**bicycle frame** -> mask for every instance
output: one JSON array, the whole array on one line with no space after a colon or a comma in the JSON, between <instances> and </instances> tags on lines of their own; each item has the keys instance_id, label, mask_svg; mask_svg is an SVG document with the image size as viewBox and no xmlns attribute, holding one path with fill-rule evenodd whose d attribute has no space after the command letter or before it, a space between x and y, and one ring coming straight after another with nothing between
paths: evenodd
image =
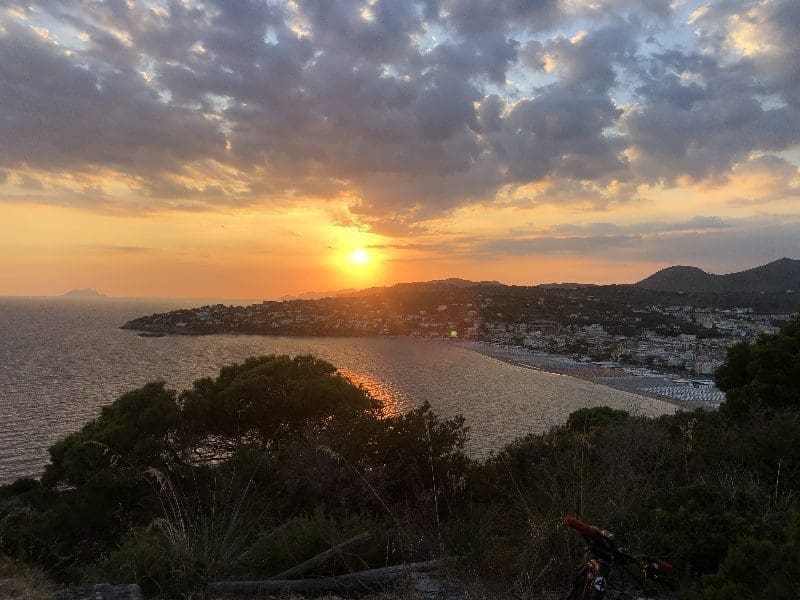
<instances>
[{"instance_id":1,"label":"bicycle frame","mask_svg":"<svg viewBox=\"0 0 800 600\"><path fill-rule=\"evenodd\" d=\"M613 534L599 528L588 525L568 516L564 521L569 526L577 530L584 538L587 544L586 550L587 558L585 563L578 571L573 579L572 588L566 600L605 600L610 585L616 597L643 598L650 597L647 583L651 580L672 587L664 576L674 574L673 567L664 561L644 556L633 556L617 548ZM629 595L625 590L626 574L635 584L637 595ZM634 564L642 574L634 574L627 568Z\"/></svg>"}]
</instances>

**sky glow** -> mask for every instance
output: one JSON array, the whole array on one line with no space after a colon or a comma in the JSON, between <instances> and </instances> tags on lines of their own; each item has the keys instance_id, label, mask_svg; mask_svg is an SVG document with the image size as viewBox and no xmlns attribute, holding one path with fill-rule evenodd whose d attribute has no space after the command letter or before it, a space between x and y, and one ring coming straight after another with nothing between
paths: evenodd
<instances>
[{"instance_id":1,"label":"sky glow","mask_svg":"<svg viewBox=\"0 0 800 600\"><path fill-rule=\"evenodd\" d=\"M252 298L447 277L494 279L523 285L551 281L628 282L669 264L693 264L715 272L739 270L785 256L800 258L800 3L790 0L696 2L675 0L308 0L43 2L10 0L0 7L0 294L57 294L71 288L94 287L110 295Z\"/></svg>"}]
</instances>

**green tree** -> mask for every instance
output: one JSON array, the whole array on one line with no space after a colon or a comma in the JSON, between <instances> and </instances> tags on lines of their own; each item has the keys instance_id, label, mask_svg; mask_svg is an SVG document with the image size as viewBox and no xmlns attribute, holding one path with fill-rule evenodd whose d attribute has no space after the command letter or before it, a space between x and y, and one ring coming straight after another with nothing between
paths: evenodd
<instances>
[{"instance_id":1,"label":"green tree","mask_svg":"<svg viewBox=\"0 0 800 600\"><path fill-rule=\"evenodd\" d=\"M182 459L172 440L179 423L179 410L174 391L166 389L165 383L149 383L141 388L124 394L111 405L103 408L99 417L52 446L49 450L51 460L47 466L42 479L43 484L51 487L61 483L76 487L89 487L100 488L137 478L147 468L163 468Z\"/></svg>"},{"instance_id":2,"label":"green tree","mask_svg":"<svg viewBox=\"0 0 800 600\"><path fill-rule=\"evenodd\" d=\"M462 454L465 437L463 419L439 420L427 404L407 414L383 417L381 404L342 375L329 363L310 356L272 356L257 357L221 369L218 377L201 379L180 395L160 383L152 383L122 395L83 428L53 445L42 482L28 481L0 488L0 549L16 557L41 564L60 579L75 581L122 545L106 567L117 574L131 561L150 589L185 589L217 569L208 557L230 548L219 531L236 531L236 543L246 544L290 519L309 514L322 507L335 519L344 519L355 511L385 519L398 513L386 503L425 506L453 492L469 461ZM155 541L159 531L179 532L177 551L170 553ZM171 575L173 562L181 565L184 572ZM418 549L421 535L408 533Z\"/></svg>"},{"instance_id":3,"label":"green tree","mask_svg":"<svg viewBox=\"0 0 800 600\"><path fill-rule=\"evenodd\" d=\"M231 452L245 445L263 448L272 448L298 436L301 432L351 426L364 420L374 420L379 416L380 404L363 389L354 385L339 373L331 363L307 355L294 357L272 355L247 359L244 363L223 367L217 379L205 378L199 380L180 396L183 444L192 448L201 456L217 461L222 453Z\"/></svg>"},{"instance_id":4,"label":"green tree","mask_svg":"<svg viewBox=\"0 0 800 600\"><path fill-rule=\"evenodd\" d=\"M715 373L716 385L727 395L723 408L729 414L740 414L755 409L782 409L800 406L800 317L796 317L777 333L773 334L763 335L754 343L743 342L735 345L729 351L725 361Z\"/></svg>"}]
</instances>

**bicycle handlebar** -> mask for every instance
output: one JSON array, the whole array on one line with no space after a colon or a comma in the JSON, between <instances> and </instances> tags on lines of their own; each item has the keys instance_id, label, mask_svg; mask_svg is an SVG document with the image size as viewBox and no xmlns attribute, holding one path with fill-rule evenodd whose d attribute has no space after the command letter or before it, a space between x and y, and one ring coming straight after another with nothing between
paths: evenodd
<instances>
[{"instance_id":1,"label":"bicycle handlebar","mask_svg":"<svg viewBox=\"0 0 800 600\"><path fill-rule=\"evenodd\" d=\"M598 528L587 524L571 516L566 516L563 520L564 524L576 530L585 538L592 538L598 535Z\"/></svg>"},{"instance_id":2,"label":"bicycle handlebar","mask_svg":"<svg viewBox=\"0 0 800 600\"><path fill-rule=\"evenodd\" d=\"M655 559L655 563L661 571L665 573L666 575L671 577L675 575L675 570L673 566L669 563L661 559Z\"/></svg>"},{"instance_id":3,"label":"bicycle handlebar","mask_svg":"<svg viewBox=\"0 0 800 600\"><path fill-rule=\"evenodd\" d=\"M565 516L563 520L564 524L575 530L588 541L608 537L613 540L613 536L602 530L599 527L593 526L579 520L572 516ZM673 566L669 563L661 559L647 559L648 562L654 566L660 571L669 577L673 577L676 572ZM617 555L631 561L635 561L639 559L612 548Z\"/></svg>"}]
</instances>

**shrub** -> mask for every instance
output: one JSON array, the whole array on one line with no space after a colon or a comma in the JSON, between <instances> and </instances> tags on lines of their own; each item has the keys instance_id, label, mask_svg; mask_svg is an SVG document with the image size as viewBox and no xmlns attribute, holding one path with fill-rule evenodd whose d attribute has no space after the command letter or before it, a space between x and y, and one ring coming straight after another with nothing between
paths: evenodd
<instances>
[{"instance_id":1,"label":"shrub","mask_svg":"<svg viewBox=\"0 0 800 600\"><path fill-rule=\"evenodd\" d=\"M614 409L609 407L601 406L602 407L585 408L574 411L568 416L566 427L569 430L578 433L590 433L602 429L611 425L625 420L630 416L627 411Z\"/></svg>"},{"instance_id":2,"label":"shrub","mask_svg":"<svg viewBox=\"0 0 800 600\"><path fill-rule=\"evenodd\" d=\"M114 583L138 583L146 595L160 595L166 597L180 597L195 589L200 588L206 581L206 566L173 542L155 523L148 527L135 529L128 533L119 547L109 554L102 567Z\"/></svg>"},{"instance_id":3,"label":"shrub","mask_svg":"<svg viewBox=\"0 0 800 600\"><path fill-rule=\"evenodd\" d=\"M331 364L311 357L266 356L223 368L216 379L201 379L181 395L156 382L124 394L80 430L53 445L43 482L21 481L0 490L0 546L12 555L41 564L62 580L77 581L106 555L108 568L118 576L134 575L152 590L182 591L234 568L246 568L237 561L261 532L270 532L289 520L297 539L275 538L283 546L258 547L264 558L258 569L278 568L278 547L286 567L297 557L333 544L354 525L352 513L382 522L380 543L361 549L357 560L373 563L432 553L441 531L439 520L456 495L469 462L462 453L465 437L463 419L440 420L427 405L403 415L382 419L378 401L337 373Z\"/></svg>"},{"instance_id":4,"label":"shrub","mask_svg":"<svg viewBox=\"0 0 800 600\"><path fill-rule=\"evenodd\" d=\"M800 597L800 512L795 511L792 515L783 544L773 539L743 536L731 547L717 573L704 579L703 600L747 600L751 599L792 600Z\"/></svg>"},{"instance_id":5,"label":"shrub","mask_svg":"<svg viewBox=\"0 0 800 600\"><path fill-rule=\"evenodd\" d=\"M315 574L327 575L358 570L367 567L384 566L391 551L391 541L385 536L386 524L364 515L355 515L344 518L333 518L320 506L309 515L294 518L259 536L248 552L247 559L249 572L255 575L267 577L276 575L335 546L346 540L362 533L370 533L373 537L372 541L341 554L317 570Z\"/></svg>"},{"instance_id":6,"label":"shrub","mask_svg":"<svg viewBox=\"0 0 800 600\"><path fill-rule=\"evenodd\" d=\"M763 335L754 343L742 342L730 348L725 361L715 373L716 384L727 396L722 408L731 415L746 413L754 409L783 409L800 407L800 315L774 334Z\"/></svg>"},{"instance_id":7,"label":"shrub","mask_svg":"<svg viewBox=\"0 0 800 600\"><path fill-rule=\"evenodd\" d=\"M463 557L468 567L503 589L562 589L582 555L582 540L560 524L567 513L608 528L635 551L664 554L711 598L769 589L778 598L798 578L800 535L782 531L800 493L800 407L793 404L794 330L789 326L778 340L766 338L733 351L717 378L729 391L730 405L724 411L683 413L647 420L605 407L575 411L563 426L517 440L481 464L463 455L466 433L463 418L439 419L427 404L405 414L382 418L376 401L338 374L330 364L310 357L259 357L222 369L217 379L202 379L180 395L154 383L123 395L94 421L54 446L43 483L21 481L0 489L0 545L8 554L43 565L64 580L78 580L99 563L118 580L135 579L151 593L188 594L210 579L229 576L270 577L364 530L374 533L375 541L325 566L321 575L447 554ZM749 564L754 575L741 575L740 564ZM771 369L779 371L776 382L767 381Z\"/></svg>"}]
</instances>

